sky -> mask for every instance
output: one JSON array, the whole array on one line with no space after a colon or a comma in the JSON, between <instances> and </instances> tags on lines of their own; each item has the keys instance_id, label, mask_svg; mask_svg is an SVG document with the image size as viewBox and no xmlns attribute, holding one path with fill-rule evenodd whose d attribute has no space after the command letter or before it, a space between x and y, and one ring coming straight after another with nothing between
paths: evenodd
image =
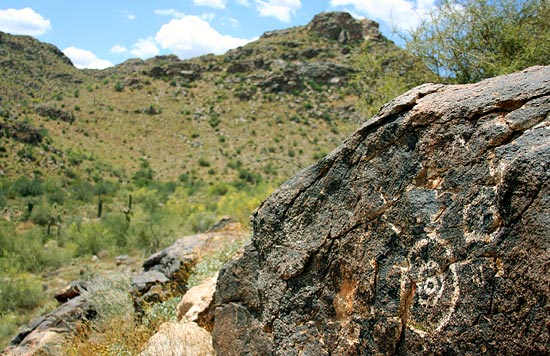
<instances>
[{"instance_id":1,"label":"sky","mask_svg":"<svg viewBox=\"0 0 550 356\"><path fill-rule=\"evenodd\" d=\"M190 58L209 53L220 54L257 39L265 32L307 24L318 13L325 11L347 11L357 18L367 18L377 21L383 34L398 43L398 38L393 34L392 29L404 31L415 27L428 12L434 8L436 0L159 0L155 1L141 0L86 0L82 1L68 0L0 0L0 31L12 34L30 35L43 42L51 43L60 49L70 58L77 68L101 69L121 63L130 58L150 58L158 55L175 54L182 59Z\"/></svg>"}]
</instances>

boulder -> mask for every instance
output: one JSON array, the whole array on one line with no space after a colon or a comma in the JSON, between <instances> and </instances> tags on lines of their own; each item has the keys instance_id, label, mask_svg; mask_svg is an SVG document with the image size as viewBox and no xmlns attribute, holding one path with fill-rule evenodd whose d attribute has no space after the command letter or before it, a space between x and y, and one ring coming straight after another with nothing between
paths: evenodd
<instances>
[{"instance_id":1,"label":"boulder","mask_svg":"<svg viewBox=\"0 0 550 356\"><path fill-rule=\"evenodd\" d=\"M209 306L212 301L216 283L217 275L215 277L209 278L198 285L191 288L185 293L177 307L177 319L185 321L197 321L199 314L205 311Z\"/></svg>"},{"instance_id":2,"label":"boulder","mask_svg":"<svg viewBox=\"0 0 550 356\"><path fill-rule=\"evenodd\" d=\"M336 78L341 78L340 82L346 80L351 74L355 72L351 67L331 62L313 62L309 63L303 63L298 65L296 70L298 75L305 80L309 80L324 84L330 84L334 82Z\"/></svg>"},{"instance_id":3,"label":"boulder","mask_svg":"<svg viewBox=\"0 0 550 356\"><path fill-rule=\"evenodd\" d=\"M150 338L144 350L139 356L164 356L168 355L189 356L198 356L196 355L207 356L214 355L211 336L208 332L192 322L179 323L173 322L163 323L159 328L159 331Z\"/></svg>"},{"instance_id":4,"label":"boulder","mask_svg":"<svg viewBox=\"0 0 550 356\"><path fill-rule=\"evenodd\" d=\"M373 354L418 355L527 355L550 354L550 288L550 67L538 67L468 85L422 85L389 102L375 117L367 121L336 150L288 181L259 207L252 216L253 240L240 259L229 263L220 272L215 293L213 343L218 355L369 355Z\"/></svg>"},{"instance_id":5,"label":"boulder","mask_svg":"<svg viewBox=\"0 0 550 356\"><path fill-rule=\"evenodd\" d=\"M204 233L182 237L176 241L170 246L148 257L143 264L143 272L132 277L132 291L137 311L141 312L143 301L149 303L163 301L176 294L184 294L187 290L187 282L193 266L200 260L201 255L218 248L220 244L248 237L249 233L246 227L230 218L225 217Z\"/></svg>"}]
</instances>

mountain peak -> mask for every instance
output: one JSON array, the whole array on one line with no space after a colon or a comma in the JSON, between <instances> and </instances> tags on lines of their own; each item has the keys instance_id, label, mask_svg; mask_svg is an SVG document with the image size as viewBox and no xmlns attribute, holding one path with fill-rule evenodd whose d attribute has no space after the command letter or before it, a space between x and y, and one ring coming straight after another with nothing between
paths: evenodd
<instances>
[{"instance_id":1,"label":"mountain peak","mask_svg":"<svg viewBox=\"0 0 550 356\"><path fill-rule=\"evenodd\" d=\"M324 12L314 16L312 20L307 26L308 30L330 39L337 40L343 43L358 41L369 39L377 40L382 38L379 28L379 24L377 22L367 19L358 20L354 18L347 12Z\"/></svg>"}]
</instances>

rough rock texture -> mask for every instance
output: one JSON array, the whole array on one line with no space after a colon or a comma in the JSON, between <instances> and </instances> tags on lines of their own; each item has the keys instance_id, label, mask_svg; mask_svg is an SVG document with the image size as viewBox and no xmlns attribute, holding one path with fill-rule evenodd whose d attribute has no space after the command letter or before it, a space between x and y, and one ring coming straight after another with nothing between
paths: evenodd
<instances>
[{"instance_id":1,"label":"rough rock texture","mask_svg":"<svg viewBox=\"0 0 550 356\"><path fill-rule=\"evenodd\" d=\"M241 258L221 270L215 295L214 347L220 355L468 355L480 354L519 355L550 354L550 114L550 67L533 67L525 71L464 86L424 85L412 90L384 106L376 117L368 121L331 154L289 180L253 214L253 240Z\"/></svg>"}]
</instances>

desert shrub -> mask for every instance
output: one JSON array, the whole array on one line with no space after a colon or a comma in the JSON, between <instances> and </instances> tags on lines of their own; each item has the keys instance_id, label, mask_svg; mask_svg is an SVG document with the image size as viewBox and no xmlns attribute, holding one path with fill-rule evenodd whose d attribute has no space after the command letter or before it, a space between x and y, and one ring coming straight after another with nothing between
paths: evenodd
<instances>
[{"instance_id":1,"label":"desert shrub","mask_svg":"<svg viewBox=\"0 0 550 356\"><path fill-rule=\"evenodd\" d=\"M128 240L128 231L130 223L127 220L124 214L120 213L111 213L105 215L101 220L102 226L106 229L111 241L114 241L115 246L119 248L123 248L127 246Z\"/></svg>"},{"instance_id":2,"label":"desert shrub","mask_svg":"<svg viewBox=\"0 0 550 356\"><path fill-rule=\"evenodd\" d=\"M209 167L210 165L210 163L205 159L201 157L200 157L198 161L199 166L204 167Z\"/></svg>"},{"instance_id":3,"label":"desert shrub","mask_svg":"<svg viewBox=\"0 0 550 356\"><path fill-rule=\"evenodd\" d=\"M218 114L215 112L211 112L208 121L209 125L213 128L216 128L221 122L221 121Z\"/></svg>"},{"instance_id":4,"label":"desert shrub","mask_svg":"<svg viewBox=\"0 0 550 356\"><path fill-rule=\"evenodd\" d=\"M418 85L428 82L437 82L439 79L421 61L405 51L396 47L394 50L381 49L379 43L367 41L362 46L360 54L354 57L354 65L358 70L353 79L351 84L362 97L358 102L358 109L364 114L369 117L375 114L379 111L380 107L395 97Z\"/></svg>"},{"instance_id":5,"label":"desert shrub","mask_svg":"<svg viewBox=\"0 0 550 356\"><path fill-rule=\"evenodd\" d=\"M85 255L97 255L100 251L107 250L114 246L110 240L109 231L100 223L90 221L88 222L84 222L80 224L74 223L70 226L67 232L67 236L70 241L75 243L77 247L76 253L80 256Z\"/></svg>"},{"instance_id":6,"label":"desert shrub","mask_svg":"<svg viewBox=\"0 0 550 356\"><path fill-rule=\"evenodd\" d=\"M134 174L133 181L137 186L141 187L149 185L152 181L154 177L154 171L151 166L148 160L141 158L140 161L140 167L138 171Z\"/></svg>"},{"instance_id":7,"label":"desert shrub","mask_svg":"<svg viewBox=\"0 0 550 356\"><path fill-rule=\"evenodd\" d=\"M153 304L146 308L144 317L143 318L143 322L145 326L151 329L156 330L162 323L172 321L176 321L177 306L181 300L182 296L175 296L165 301Z\"/></svg>"},{"instance_id":8,"label":"desert shrub","mask_svg":"<svg viewBox=\"0 0 550 356\"><path fill-rule=\"evenodd\" d=\"M10 188L9 192L12 197L18 196L22 197L26 197L37 196L43 194L43 183L41 179L36 178L31 180L26 177L20 177L14 181Z\"/></svg>"},{"instance_id":9,"label":"desert shrub","mask_svg":"<svg viewBox=\"0 0 550 356\"><path fill-rule=\"evenodd\" d=\"M0 315L11 311L31 309L37 307L42 299L43 290L42 289L42 285L38 279L29 274L21 274L15 277L2 276L0 287Z\"/></svg>"},{"instance_id":10,"label":"desert shrub","mask_svg":"<svg viewBox=\"0 0 550 356\"><path fill-rule=\"evenodd\" d=\"M120 92L122 92L124 88L124 86L119 80L115 85L114 87L115 91Z\"/></svg>"},{"instance_id":11,"label":"desert shrub","mask_svg":"<svg viewBox=\"0 0 550 356\"><path fill-rule=\"evenodd\" d=\"M97 319L99 326L103 323L116 318L123 318L130 322L133 322L134 308L132 299L130 294L131 288L131 280L129 274L122 272L113 273L108 276L102 276L96 277L89 281L89 288L82 294L89 302L91 307L97 314Z\"/></svg>"},{"instance_id":12,"label":"desert shrub","mask_svg":"<svg viewBox=\"0 0 550 356\"><path fill-rule=\"evenodd\" d=\"M34 207L30 215L30 220L35 224L45 226L52 222L52 210L50 205L44 202L34 206Z\"/></svg>"},{"instance_id":13,"label":"desert shrub","mask_svg":"<svg viewBox=\"0 0 550 356\"><path fill-rule=\"evenodd\" d=\"M12 223L2 220L0 223L0 258L9 256L14 250L16 238L14 225Z\"/></svg>"},{"instance_id":14,"label":"desert shrub","mask_svg":"<svg viewBox=\"0 0 550 356\"><path fill-rule=\"evenodd\" d=\"M72 183L70 187L71 195L72 199L77 200L84 202L92 202L94 197L94 186L90 182L82 180L77 180Z\"/></svg>"}]
</instances>

